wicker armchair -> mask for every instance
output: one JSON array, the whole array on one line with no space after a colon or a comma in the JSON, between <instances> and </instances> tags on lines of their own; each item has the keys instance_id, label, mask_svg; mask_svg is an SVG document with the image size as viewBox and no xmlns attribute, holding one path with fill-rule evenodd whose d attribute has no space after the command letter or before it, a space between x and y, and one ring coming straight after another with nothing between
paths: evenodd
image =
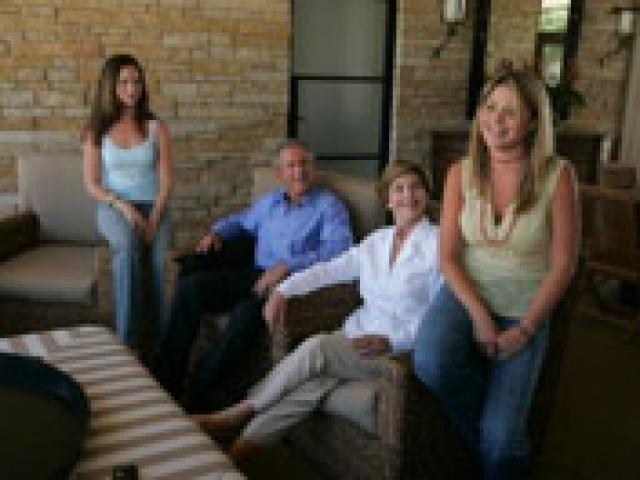
<instances>
[{"instance_id":1,"label":"wicker armchair","mask_svg":"<svg viewBox=\"0 0 640 480\"><path fill-rule=\"evenodd\" d=\"M411 452L419 452L420 461L410 467L415 471L419 470L423 460L433 461L436 467L446 472L456 471L471 474L469 457L466 453L463 445L434 401L413 375L409 355L404 354L390 358L383 376L374 382L351 382L340 387L326 399L322 409L292 429L287 438L293 446L330 478L369 479L423 478L427 477L408 475L408 439L419 440L421 445L412 445ZM361 301L354 285L340 285L322 289L306 296L290 299L285 317L275 327L272 334L272 352L274 361L279 360L305 338L321 331L333 331L341 326L345 318ZM371 411L368 405L358 405L359 401L367 402L373 397L373 429L367 430L352 419L353 407ZM351 396L344 391L354 387L368 390L373 395L356 398L348 408L341 408L341 398ZM420 450L427 445L433 445L429 454ZM425 430L428 434L421 438L421 430ZM456 461L462 456L465 462ZM455 478L446 476L436 478Z\"/></svg>"},{"instance_id":2,"label":"wicker armchair","mask_svg":"<svg viewBox=\"0 0 640 480\"><path fill-rule=\"evenodd\" d=\"M357 397L349 408L343 409L339 406L350 384L340 387L326 399L322 409L293 429L288 436L291 445L331 478L366 479L391 479L406 478L453 479L478 478L478 466L436 400L412 373L410 358L407 354L389 358L387 371L376 382L356 382L359 389L366 388L373 393L373 429L368 431L353 418L353 411L359 401L363 401L362 408L366 410L366 396ZM272 350L274 360L278 360L305 338L320 331L332 331L341 325L346 315L358 305L359 298L353 285L341 285L320 290L304 297L291 298L284 320L274 328ZM550 344L538 384L529 423L535 462L540 456L548 421L555 397L555 392L569 332L569 325L575 301L576 290L575 281L555 311L551 327Z\"/></svg>"},{"instance_id":3,"label":"wicker armchair","mask_svg":"<svg viewBox=\"0 0 640 480\"><path fill-rule=\"evenodd\" d=\"M375 186L375 181L326 171L317 171L315 183L334 191L345 204L349 212L355 238L359 239L383 222L383 211L379 204ZM271 339L257 341L252 351L250 364L240 367L234 384L227 389L228 398L227 402L236 401L243 397L248 389L268 372L273 363L271 358L281 358L286 352L289 345L296 344L304 338L305 334L301 331L299 336L295 330L286 330ZM192 350L190 363L192 367L207 346L213 343L217 335L224 327L228 319L227 314L207 314L203 318L197 340ZM280 185L272 167L256 167L253 172L252 196L254 200L276 187ZM327 295L325 303L324 296L313 297L319 300L310 300L309 307L303 306L300 311L314 310L317 301L319 306L332 310L331 305L344 301L349 295L336 294L337 296ZM350 308L347 303L347 310L338 307L339 316L342 320Z\"/></svg>"}]
</instances>

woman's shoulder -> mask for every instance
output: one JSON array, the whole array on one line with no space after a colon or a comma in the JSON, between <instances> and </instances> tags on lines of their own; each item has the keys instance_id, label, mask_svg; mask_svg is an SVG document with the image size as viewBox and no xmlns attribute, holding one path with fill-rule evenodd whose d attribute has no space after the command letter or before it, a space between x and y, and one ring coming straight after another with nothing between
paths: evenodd
<instances>
[{"instance_id":1,"label":"woman's shoulder","mask_svg":"<svg viewBox=\"0 0 640 480\"><path fill-rule=\"evenodd\" d=\"M550 160L548 167L548 173L547 180L549 188L551 192L555 191L558 185L562 183L574 183L576 178L576 173L573 165L567 158L556 155Z\"/></svg>"},{"instance_id":2,"label":"woman's shoulder","mask_svg":"<svg viewBox=\"0 0 640 480\"><path fill-rule=\"evenodd\" d=\"M85 127L82 132L81 135L81 139L83 146L88 147L95 148L96 146L96 137L94 131L89 127Z\"/></svg>"},{"instance_id":3,"label":"woman's shoulder","mask_svg":"<svg viewBox=\"0 0 640 480\"><path fill-rule=\"evenodd\" d=\"M462 181L463 175L470 170L470 160L468 156L464 156L452 161L447 170L446 180L450 182L455 182L461 185Z\"/></svg>"},{"instance_id":4,"label":"woman's shoulder","mask_svg":"<svg viewBox=\"0 0 640 480\"><path fill-rule=\"evenodd\" d=\"M147 125L148 130L152 137L168 136L169 132L167 123L163 120L156 117L148 120Z\"/></svg>"}]
</instances>

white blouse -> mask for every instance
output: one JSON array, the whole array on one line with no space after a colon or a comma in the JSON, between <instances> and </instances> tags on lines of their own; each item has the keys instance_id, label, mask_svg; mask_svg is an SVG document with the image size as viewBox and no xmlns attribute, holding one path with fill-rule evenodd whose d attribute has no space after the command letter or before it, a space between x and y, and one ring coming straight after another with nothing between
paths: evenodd
<instances>
[{"instance_id":1,"label":"white blouse","mask_svg":"<svg viewBox=\"0 0 640 480\"><path fill-rule=\"evenodd\" d=\"M417 330L429 305L442 284L442 277L438 267L438 228L425 219L418 223L410 233L392 266L390 260L395 227L383 227L373 232L360 243L332 260L316 264L303 271L296 272L278 285L277 290L286 297L303 295L321 287L358 280L363 304L347 317L342 330L349 339L365 334L384 335L389 339L393 352L412 350Z\"/></svg>"}]
</instances>

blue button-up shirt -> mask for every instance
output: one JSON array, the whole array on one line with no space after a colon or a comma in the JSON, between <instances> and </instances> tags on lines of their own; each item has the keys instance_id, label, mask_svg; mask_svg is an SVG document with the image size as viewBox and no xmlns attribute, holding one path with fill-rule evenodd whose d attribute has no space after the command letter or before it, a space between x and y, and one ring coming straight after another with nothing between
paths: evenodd
<instances>
[{"instance_id":1,"label":"blue button-up shirt","mask_svg":"<svg viewBox=\"0 0 640 480\"><path fill-rule=\"evenodd\" d=\"M255 255L256 268L267 269L279 263L286 264L290 272L303 269L317 262L331 259L351 246L353 239L348 214L344 204L332 193L322 188L312 188L302 196L297 204L290 204L284 188L278 188L265 195L244 211L230 215L213 223L210 228L224 240L234 237L243 231L251 233L256 240Z\"/></svg>"}]
</instances>

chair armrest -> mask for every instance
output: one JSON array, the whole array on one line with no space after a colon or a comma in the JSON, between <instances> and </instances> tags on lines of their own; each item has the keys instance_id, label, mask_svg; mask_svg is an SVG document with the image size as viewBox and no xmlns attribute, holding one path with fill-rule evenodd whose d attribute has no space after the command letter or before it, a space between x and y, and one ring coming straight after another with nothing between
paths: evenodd
<instances>
[{"instance_id":1,"label":"chair armrest","mask_svg":"<svg viewBox=\"0 0 640 480\"><path fill-rule=\"evenodd\" d=\"M272 358L274 362L279 361L300 342L311 335L323 331L328 332L338 329L344 321L346 316L360 304L360 298L354 284L343 284L323 288L304 296L291 298L288 302L286 313L282 321L275 324L272 333Z\"/></svg>"},{"instance_id":2,"label":"chair armrest","mask_svg":"<svg viewBox=\"0 0 640 480\"><path fill-rule=\"evenodd\" d=\"M25 212L7 217L0 220L0 261L5 260L17 254L34 246L38 243L39 229L39 224L36 214L32 212Z\"/></svg>"},{"instance_id":3,"label":"chair armrest","mask_svg":"<svg viewBox=\"0 0 640 480\"><path fill-rule=\"evenodd\" d=\"M377 381L378 402L377 415L377 431L384 444L399 451L403 446L403 442L406 423L406 404L407 388L411 374L411 360L409 354L405 353L389 357L385 367Z\"/></svg>"}]
</instances>

